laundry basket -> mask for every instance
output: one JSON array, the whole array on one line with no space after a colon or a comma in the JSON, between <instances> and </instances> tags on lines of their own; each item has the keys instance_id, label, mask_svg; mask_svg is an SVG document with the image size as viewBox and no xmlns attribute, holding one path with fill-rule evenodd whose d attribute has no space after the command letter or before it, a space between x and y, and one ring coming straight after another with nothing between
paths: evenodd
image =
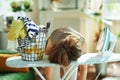
<instances>
[{"instance_id":1,"label":"laundry basket","mask_svg":"<svg viewBox=\"0 0 120 80\"><path fill-rule=\"evenodd\" d=\"M18 38L18 43L19 47L16 49L21 52L22 60L29 61L37 61L42 59L43 57L44 52L45 50L46 40L48 29L49 28L44 29L39 29L39 31L37 35L30 39L27 35L24 39Z\"/></svg>"}]
</instances>

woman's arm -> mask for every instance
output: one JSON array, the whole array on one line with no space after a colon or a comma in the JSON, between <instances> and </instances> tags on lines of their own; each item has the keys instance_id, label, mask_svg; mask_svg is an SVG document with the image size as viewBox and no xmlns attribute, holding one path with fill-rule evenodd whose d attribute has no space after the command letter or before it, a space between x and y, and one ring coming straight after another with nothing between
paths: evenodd
<instances>
[{"instance_id":1,"label":"woman's arm","mask_svg":"<svg viewBox=\"0 0 120 80\"><path fill-rule=\"evenodd\" d=\"M79 68L78 75L78 79L76 80L87 80L87 65L80 65Z\"/></svg>"},{"instance_id":2,"label":"woman's arm","mask_svg":"<svg viewBox=\"0 0 120 80\"><path fill-rule=\"evenodd\" d=\"M45 76L46 80L52 80L53 68L54 67L45 67Z\"/></svg>"},{"instance_id":3,"label":"woman's arm","mask_svg":"<svg viewBox=\"0 0 120 80\"><path fill-rule=\"evenodd\" d=\"M80 65L78 68L78 80L87 80L87 75L88 69L87 71L88 66L86 65ZM83 53L84 55L87 51L87 44L85 43L82 48Z\"/></svg>"}]
</instances>

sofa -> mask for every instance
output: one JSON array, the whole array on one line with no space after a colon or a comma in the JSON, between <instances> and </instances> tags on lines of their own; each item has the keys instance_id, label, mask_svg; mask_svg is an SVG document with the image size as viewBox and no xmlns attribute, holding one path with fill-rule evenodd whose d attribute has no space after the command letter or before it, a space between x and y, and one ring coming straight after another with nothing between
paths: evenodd
<instances>
[{"instance_id":1,"label":"sofa","mask_svg":"<svg viewBox=\"0 0 120 80\"><path fill-rule=\"evenodd\" d=\"M7 66L6 63L6 59L13 56L20 56L20 53L14 52L7 50L0 50L0 80L35 80L35 76L34 71L32 68L26 68L28 67L24 68L12 68Z\"/></svg>"}]
</instances>

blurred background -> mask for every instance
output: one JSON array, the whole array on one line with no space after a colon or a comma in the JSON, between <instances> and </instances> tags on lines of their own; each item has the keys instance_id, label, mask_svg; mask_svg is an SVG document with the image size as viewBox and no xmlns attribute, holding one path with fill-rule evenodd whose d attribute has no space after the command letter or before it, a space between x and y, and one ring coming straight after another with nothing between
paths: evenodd
<instances>
[{"instance_id":1,"label":"blurred background","mask_svg":"<svg viewBox=\"0 0 120 80\"><path fill-rule=\"evenodd\" d=\"M0 49L5 50L7 49L7 35L9 31L10 25L11 27L12 20L16 20L19 15L26 16L30 17L36 24L41 25L46 25L47 21L51 23L51 26L48 32L48 37L52 31L56 28L63 27L71 27L75 29L84 35L86 39L87 43L87 52L97 52L96 49L96 45L99 38L99 35L101 31L106 25L110 26L110 31L117 36L117 42L115 47L114 50L115 54L120 53L120 29L120 0L0 0ZM114 80L113 78L119 78L120 74L118 70L119 70L119 62L114 62L116 63L111 63L107 64L103 73L103 76L107 77L111 77L111 79L112 80ZM89 73L91 73L95 75L96 77L96 72L95 65L89 65ZM91 78L91 74L88 75L88 80L94 80L92 79ZM119 80L120 79L115 79L115 80ZM103 79L106 80L108 80L107 79ZM109 80L110 80L110 78L108 79Z\"/></svg>"}]
</instances>

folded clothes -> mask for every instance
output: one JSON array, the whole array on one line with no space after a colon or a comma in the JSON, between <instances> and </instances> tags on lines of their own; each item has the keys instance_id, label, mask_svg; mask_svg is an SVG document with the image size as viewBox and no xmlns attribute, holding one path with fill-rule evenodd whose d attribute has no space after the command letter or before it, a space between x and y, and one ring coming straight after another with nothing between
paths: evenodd
<instances>
[{"instance_id":1,"label":"folded clothes","mask_svg":"<svg viewBox=\"0 0 120 80\"><path fill-rule=\"evenodd\" d=\"M28 32L28 36L31 38L33 38L33 36L37 35L38 32L40 27L33 22L30 18L26 17L18 17L18 20L22 20L24 23L25 28L26 26L26 31Z\"/></svg>"},{"instance_id":2,"label":"folded clothes","mask_svg":"<svg viewBox=\"0 0 120 80\"><path fill-rule=\"evenodd\" d=\"M23 28L20 30L19 36L22 40L23 39L26 37L27 33L25 28Z\"/></svg>"},{"instance_id":3,"label":"folded clothes","mask_svg":"<svg viewBox=\"0 0 120 80\"><path fill-rule=\"evenodd\" d=\"M23 21L19 20L14 20L11 25L11 27L8 34L8 39L10 40L14 40L18 38L19 36L19 34L23 34L24 36L28 34L22 32L24 32L23 30L21 33L22 28L24 28L24 24ZM23 37L22 36L22 38L23 38Z\"/></svg>"},{"instance_id":4,"label":"folded clothes","mask_svg":"<svg viewBox=\"0 0 120 80\"><path fill-rule=\"evenodd\" d=\"M33 22L30 18L26 17L18 17L18 20L14 20L12 23L10 30L8 34L8 39L10 40L14 40L18 38L19 37L22 39L24 39L27 34L29 37L29 38L33 38L34 35L35 37L38 33L40 27Z\"/></svg>"}]
</instances>

